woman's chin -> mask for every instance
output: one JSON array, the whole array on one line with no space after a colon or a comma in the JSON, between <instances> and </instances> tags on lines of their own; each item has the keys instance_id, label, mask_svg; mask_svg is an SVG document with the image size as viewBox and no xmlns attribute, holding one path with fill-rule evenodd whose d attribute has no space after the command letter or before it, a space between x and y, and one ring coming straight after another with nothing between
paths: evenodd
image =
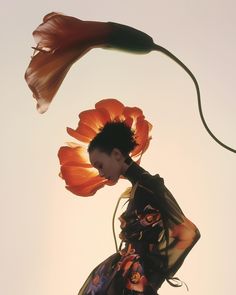
<instances>
[{"instance_id":1,"label":"woman's chin","mask_svg":"<svg viewBox=\"0 0 236 295\"><path fill-rule=\"evenodd\" d=\"M108 178L108 182L107 185L115 185L118 181L120 179Z\"/></svg>"}]
</instances>

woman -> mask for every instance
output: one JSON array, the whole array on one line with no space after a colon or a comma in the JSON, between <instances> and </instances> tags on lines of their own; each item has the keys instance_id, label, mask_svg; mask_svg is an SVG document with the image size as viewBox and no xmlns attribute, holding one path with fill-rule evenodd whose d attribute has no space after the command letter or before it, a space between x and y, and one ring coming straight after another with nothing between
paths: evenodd
<instances>
[{"instance_id":1,"label":"woman","mask_svg":"<svg viewBox=\"0 0 236 295\"><path fill-rule=\"evenodd\" d=\"M186 256L201 235L195 225L185 217L172 195L165 186L162 178L158 175L152 176L132 160L131 156L140 156L139 161L143 153L147 148L149 143L148 131L150 126L139 108L126 108L119 102L112 100L107 100L96 103L96 110L84 112L80 114L81 123L75 131L68 127L68 133L82 142L87 142L89 137L95 133L99 124L93 120L93 115L97 115L101 124L109 121L99 133L95 135L88 148L90 162L99 172L102 178L94 174L89 164L83 160L83 147L70 143L68 147L62 147L59 152L61 167L61 177L66 181L67 187L72 193L83 196L93 195L100 188L107 184L116 183L121 176L131 181L132 185L129 201L126 211L120 216L121 226L121 232L120 237L122 242L118 251L94 269L80 290L79 295L120 295L131 294L150 295L155 294L165 280L172 284L171 280L183 262ZM25 78L37 101L37 107L40 113L45 112L61 84L67 72L74 62L91 49L97 47L102 47L121 49L132 52L147 53L161 48L153 43L152 38L145 34L132 28L118 24L110 23L83 21L56 13L50 13L44 17L43 22L33 33L37 41L34 55L25 74ZM135 120L138 129L142 133L146 131L146 136L141 138L135 137L131 127ZM124 121L115 118L127 118ZM107 112L110 107L111 113ZM135 148L138 143L138 149Z\"/></svg>"},{"instance_id":2,"label":"woman","mask_svg":"<svg viewBox=\"0 0 236 295\"><path fill-rule=\"evenodd\" d=\"M103 128L92 140L89 145L88 150L90 162L98 171L101 176L116 184L121 175L132 183L132 188L127 208L124 213L120 216L121 226L121 230L120 237L122 241L118 252L114 254L96 267L91 273L79 292L79 295L96 295L100 294L113 295L129 295L133 294L146 295L157 294L157 291L166 279L171 285L175 286L173 276L180 267L188 253L200 237L200 234L196 226L186 218L172 195L164 184L164 180L158 175L152 176L130 158L130 154L137 144L134 137L134 134L130 127L124 122L113 121L106 124Z\"/></svg>"}]
</instances>

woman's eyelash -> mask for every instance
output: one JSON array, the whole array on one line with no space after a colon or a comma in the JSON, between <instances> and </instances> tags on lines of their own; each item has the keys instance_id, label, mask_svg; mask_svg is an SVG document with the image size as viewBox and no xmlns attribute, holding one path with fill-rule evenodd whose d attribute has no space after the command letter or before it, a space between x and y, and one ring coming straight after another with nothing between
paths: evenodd
<instances>
[{"instance_id":1,"label":"woman's eyelash","mask_svg":"<svg viewBox=\"0 0 236 295\"><path fill-rule=\"evenodd\" d=\"M101 170L103 166L101 165L96 165L95 168L99 170L100 168Z\"/></svg>"}]
</instances>

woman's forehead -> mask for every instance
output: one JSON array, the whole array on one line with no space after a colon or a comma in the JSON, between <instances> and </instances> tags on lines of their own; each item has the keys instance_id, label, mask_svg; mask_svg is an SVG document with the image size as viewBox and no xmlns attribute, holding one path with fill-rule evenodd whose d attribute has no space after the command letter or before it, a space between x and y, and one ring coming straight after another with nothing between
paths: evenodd
<instances>
[{"instance_id":1,"label":"woman's forehead","mask_svg":"<svg viewBox=\"0 0 236 295\"><path fill-rule=\"evenodd\" d=\"M90 161L93 166L97 164L95 163L100 163L106 160L107 160L108 156L105 152L103 152L98 149L96 149L92 150L89 154L89 157Z\"/></svg>"}]
</instances>

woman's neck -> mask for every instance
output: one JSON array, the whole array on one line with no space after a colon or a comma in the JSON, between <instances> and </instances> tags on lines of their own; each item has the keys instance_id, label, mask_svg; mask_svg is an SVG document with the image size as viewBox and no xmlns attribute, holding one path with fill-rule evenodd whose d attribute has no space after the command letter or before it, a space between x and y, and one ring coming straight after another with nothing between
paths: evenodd
<instances>
[{"instance_id":1,"label":"woman's neck","mask_svg":"<svg viewBox=\"0 0 236 295\"><path fill-rule=\"evenodd\" d=\"M122 169L122 175L126 176L125 175L127 170L132 164L134 162L130 156L128 156L124 161Z\"/></svg>"},{"instance_id":2,"label":"woman's neck","mask_svg":"<svg viewBox=\"0 0 236 295\"><path fill-rule=\"evenodd\" d=\"M125 159L126 168L124 174L123 172L123 176L127 179L133 184L137 182L144 173L149 173L146 171L135 162L130 158L130 159L126 160ZM131 161L129 160L131 159Z\"/></svg>"}]
</instances>

